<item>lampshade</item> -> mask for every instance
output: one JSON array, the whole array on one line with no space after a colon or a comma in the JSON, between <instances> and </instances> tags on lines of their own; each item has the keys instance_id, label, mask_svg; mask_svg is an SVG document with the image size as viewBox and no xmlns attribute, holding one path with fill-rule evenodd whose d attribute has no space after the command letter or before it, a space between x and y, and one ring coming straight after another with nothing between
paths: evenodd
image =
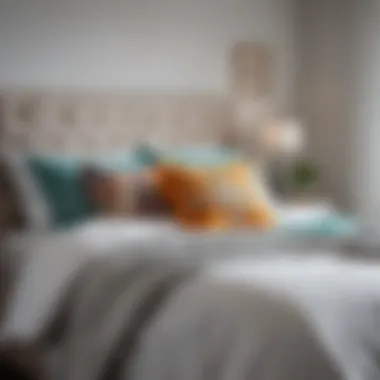
<instances>
[{"instance_id":1,"label":"lampshade","mask_svg":"<svg viewBox=\"0 0 380 380\"><path fill-rule=\"evenodd\" d=\"M295 119L283 119L281 120L274 120L265 124L260 128L259 137L260 143L264 151L271 154L276 154L295 155L301 151L304 145L304 132L301 123Z\"/></svg>"}]
</instances>

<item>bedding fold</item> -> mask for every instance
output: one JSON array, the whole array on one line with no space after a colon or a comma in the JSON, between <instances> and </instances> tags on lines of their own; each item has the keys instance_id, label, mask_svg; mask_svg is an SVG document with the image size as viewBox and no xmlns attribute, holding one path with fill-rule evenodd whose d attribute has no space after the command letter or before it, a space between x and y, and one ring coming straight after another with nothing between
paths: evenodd
<instances>
[{"instance_id":1,"label":"bedding fold","mask_svg":"<svg viewBox=\"0 0 380 380\"><path fill-rule=\"evenodd\" d=\"M156 257L141 257L134 260L116 257L92 260L80 269L63 296L49 323L40 338L41 343L53 347L57 344L62 360L62 380L112 380L121 379L146 380L150 379L161 380L175 379L210 380L335 380L341 379L328 354L319 343L308 324L291 304L272 295L208 278L192 260Z\"/></svg>"}]
</instances>

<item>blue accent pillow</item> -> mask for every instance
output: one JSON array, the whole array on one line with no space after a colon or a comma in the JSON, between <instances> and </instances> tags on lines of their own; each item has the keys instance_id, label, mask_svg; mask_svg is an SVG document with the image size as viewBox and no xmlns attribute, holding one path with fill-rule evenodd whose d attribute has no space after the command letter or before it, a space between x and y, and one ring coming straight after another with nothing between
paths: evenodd
<instances>
[{"instance_id":1,"label":"blue accent pillow","mask_svg":"<svg viewBox=\"0 0 380 380\"><path fill-rule=\"evenodd\" d=\"M322 217L319 219L308 222L285 224L282 225L278 228L283 232L292 234L293 233L300 236L327 237L338 237L351 236L357 232L357 222L354 218L336 213L329 216Z\"/></svg>"},{"instance_id":2,"label":"blue accent pillow","mask_svg":"<svg viewBox=\"0 0 380 380\"><path fill-rule=\"evenodd\" d=\"M194 167L212 167L225 165L231 162L235 162L243 159L242 155L236 150L227 147L219 146L196 146L180 148L175 148L163 150L158 149L148 146L141 146L137 151L140 160L147 166L152 166L160 162L169 162Z\"/></svg>"},{"instance_id":3,"label":"blue accent pillow","mask_svg":"<svg viewBox=\"0 0 380 380\"><path fill-rule=\"evenodd\" d=\"M113 171L119 171L138 172L143 167L134 153L127 153L118 155L87 157L36 155L31 156L28 161L28 166L48 204L53 224L55 227L68 226L74 223L87 219L94 214L94 209L84 190L81 177L82 171L86 166L98 167Z\"/></svg>"}]
</instances>

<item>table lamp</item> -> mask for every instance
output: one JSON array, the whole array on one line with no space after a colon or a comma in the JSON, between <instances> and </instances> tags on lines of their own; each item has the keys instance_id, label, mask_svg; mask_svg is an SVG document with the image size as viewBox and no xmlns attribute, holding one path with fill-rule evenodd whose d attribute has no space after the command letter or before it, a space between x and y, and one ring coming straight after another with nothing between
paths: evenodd
<instances>
[{"instance_id":1,"label":"table lamp","mask_svg":"<svg viewBox=\"0 0 380 380\"><path fill-rule=\"evenodd\" d=\"M304 131L301 124L298 120L291 118L285 118L283 119L274 119L264 123L257 132L259 141L266 165L269 169L273 187L283 196L289 196L293 187L293 179L291 174L292 170L295 166L295 162L298 156L304 147L305 141Z\"/></svg>"}]
</instances>

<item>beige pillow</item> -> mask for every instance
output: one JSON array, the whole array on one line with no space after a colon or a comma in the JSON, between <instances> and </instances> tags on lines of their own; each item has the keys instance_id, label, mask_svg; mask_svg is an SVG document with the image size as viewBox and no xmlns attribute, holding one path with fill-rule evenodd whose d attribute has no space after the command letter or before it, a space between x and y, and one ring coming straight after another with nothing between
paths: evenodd
<instances>
[{"instance_id":1,"label":"beige pillow","mask_svg":"<svg viewBox=\"0 0 380 380\"><path fill-rule=\"evenodd\" d=\"M105 171L91 168L87 168L83 173L84 186L88 195L97 211L103 214L123 216L156 215L163 215L169 213L169 208L168 204L163 198L157 188L155 175L153 171L147 171L139 173L132 173Z\"/></svg>"}]
</instances>

